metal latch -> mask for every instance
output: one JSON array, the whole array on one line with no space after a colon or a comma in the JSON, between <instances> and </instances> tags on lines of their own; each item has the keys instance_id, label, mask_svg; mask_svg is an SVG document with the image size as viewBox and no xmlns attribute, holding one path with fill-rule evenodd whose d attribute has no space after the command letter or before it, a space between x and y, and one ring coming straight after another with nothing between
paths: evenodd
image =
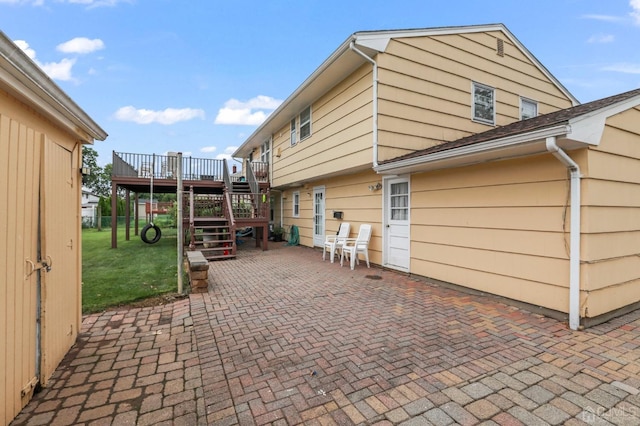
<instances>
[{"instance_id":1,"label":"metal latch","mask_svg":"<svg viewBox=\"0 0 640 426\"><path fill-rule=\"evenodd\" d=\"M29 259L24 260L26 263L25 280L30 276L37 270L43 269L46 273L47 272L51 271L52 265L52 260L50 256L47 256L45 260L42 260L38 262L34 262Z\"/></svg>"}]
</instances>

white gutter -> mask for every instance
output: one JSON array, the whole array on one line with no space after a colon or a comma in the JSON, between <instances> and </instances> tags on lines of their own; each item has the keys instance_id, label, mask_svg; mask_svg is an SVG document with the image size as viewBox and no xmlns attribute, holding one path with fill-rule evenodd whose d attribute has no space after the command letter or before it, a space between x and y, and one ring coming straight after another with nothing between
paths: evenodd
<instances>
[{"instance_id":1,"label":"white gutter","mask_svg":"<svg viewBox=\"0 0 640 426\"><path fill-rule=\"evenodd\" d=\"M372 132L373 142L373 168L377 170L378 164L378 65L373 59L355 47L354 41L351 41L349 47L353 51L368 61L373 65L373 81L372 85L373 97L373 128Z\"/></svg>"},{"instance_id":2,"label":"white gutter","mask_svg":"<svg viewBox=\"0 0 640 426\"><path fill-rule=\"evenodd\" d=\"M580 258L581 226L580 221L581 199L581 173L578 164L561 149L556 143L556 136L546 138L546 149L562 162L570 170L571 188L570 211L571 222L570 237L570 260L569 305L569 325L572 330L578 330L580 326Z\"/></svg>"}]
</instances>

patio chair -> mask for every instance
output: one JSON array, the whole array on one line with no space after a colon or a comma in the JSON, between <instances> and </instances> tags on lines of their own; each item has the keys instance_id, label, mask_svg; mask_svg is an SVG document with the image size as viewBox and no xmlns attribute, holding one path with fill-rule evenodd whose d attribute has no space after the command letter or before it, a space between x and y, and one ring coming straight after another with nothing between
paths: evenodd
<instances>
[{"instance_id":1,"label":"patio chair","mask_svg":"<svg viewBox=\"0 0 640 426\"><path fill-rule=\"evenodd\" d=\"M350 261L350 266L352 270L355 268L355 263L359 264L358 255L360 254L364 254L368 269L370 266L368 251L368 247L372 232L372 228L370 224L361 224L359 230L358 235L355 239L349 238L343 244L341 250L341 266L343 266L344 258L348 257Z\"/></svg>"},{"instance_id":2,"label":"patio chair","mask_svg":"<svg viewBox=\"0 0 640 426\"><path fill-rule=\"evenodd\" d=\"M328 250L331 256L330 260L332 264L337 251L341 250L343 244L345 240L349 237L350 229L350 223L345 222L341 223L337 235L332 235L327 236L324 243L323 254L323 262Z\"/></svg>"}]
</instances>

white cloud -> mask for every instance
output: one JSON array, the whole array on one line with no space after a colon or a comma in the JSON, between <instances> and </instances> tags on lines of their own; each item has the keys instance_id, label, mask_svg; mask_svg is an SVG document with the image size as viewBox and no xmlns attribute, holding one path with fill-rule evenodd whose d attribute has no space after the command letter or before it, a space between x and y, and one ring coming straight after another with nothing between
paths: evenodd
<instances>
[{"instance_id":1,"label":"white cloud","mask_svg":"<svg viewBox=\"0 0 640 426\"><path fill-rule=\"evenodd\" d=\"M36 53L25 40L15 40L14 43L46 73L50 78L63 81L69 81L73 80L72 73L72 68L76 61L75 59L63 58L60 62L40 63L36 57Z\"/></svg>"},{"instance_id":2,"label":"white cloud","mask_svg":"<svg viewBox=\"0 0 640 426\"><path fill-rule=\"evenodd\" d=\"M66 53L87 54L104 48L104 42L99 39L89 39L85 37L76 37L76 38L60 44L57 46L57 50Z\"/></svg>"},{"instance_id":3,"label":"white cloud","mask_svg":"<svg viewBox=\"0 0 640 426\"><path fill-rule=\"evenodd\" d=\"M260 95L245 102L233 98L225 102L224 107L219 110L214 122L215 124L238 125L258 125L262 123L272 111L276 109L283 101L276 99L264 95Z\"/></svg>"},{"instance_id":4,"label":"white cloud","mask_svg":"<svg viewBox=\"0 0 640 426\"><path fill-rule=\"evenodd\" d=\"M131 3L133 0L55 0L59 3L64 3L85 5L89 7L89 8L105 6L115 6L120 3ZM0 0L0 3L3 3L20 5L24 4L36 6L41 6L45 4L45 0Z\"/></svg>"},{"instance_id":5,"label":"white cloud","mask_svg":"<svg viewBox=\"0 0 640 426\"><path fill-rule=\"evenodd\" d=\"M602 44L606 43L610 43L614 41L615 39L614 35L606 34L598 34L592 36L588 39L588 43L602 43Z\"/></svg>"},{"instance_id":6,"label":"white cloud","mask_svg":"<svg viewBox=\"0 0 640 426\"><path fill-rule=\"evenodd\" d=\"M23 40L14 40L14 42L30 59L35 60L36 56L36 55L35 51L31 48L27 42ZM5 0L0 0L0 1L4 1Z\"/></svg>"},{"instance_id":7,"label":"white cloud","mask_svg":"<svg viewBox=\"0 0 640 426\"><path fill-rule=\"evenodd\" d=\"M200 149L201 152L208 153L212 153L216 151L217 149L217 147L213 146L208 146Z\"/></svg>"},{"instance_id":8,"label":"white cloud","mask_svg":"<svg viewBox=\"0 0 640 426\"><path fill-rule=\"evenodd\" d=\"M92 7L111 6L115 6L120 3L131 3L131 0L67 0L68 3L75 4L79 4L88 5L91 9Z\"/></svg>"},{"instance_id":9,"label":"white cloud","mask_svg":"<svg viewBox=\"0 0 640 426\"><path fill-rule=\"evenodd\" d=\"M601 68L605 71L610 71L623 73L628 74L640 74L640 64L620 63L614 64Z\"/></svg>"},{"instance_id":10,"label":"white cloud","mask_svg":"<svg viewBox=\"0 0 640 426\"><path fill-rule=\"evenodd\" d=\"M31 4L35 6L40 6L44 4L44 0L0 0L0 3L13 4Z\"/></svg>"},{"instance_id":11,"label":"white cloud","mask_svg":"<svg viewBox=\"0 0 640 426\"><path fill-rule=\"evenodd\" d=\"M53 79L63 81L69 81L73 80L72 73L72 68L76 61L76 59L72 59L64 58L59 62L55 62L40 64L41 67L46 74Z\"/></svg>"},{"instance_id":12,"label":"white cloud","mask_svg":"<svg viewBox=\"0 0 640 426\"><path fill-rule=\"evenodd\" d=\"M618 16L608 15L591 14L587 14L580 17L583 19L587 19L603 21L608 22L620 22L624 21L624 18Z\"/></svg>"},{"instance_id":13,"label":"white cloud","mask_svg":"<svg viewBox=\"0 0 640 426\"><path fill-rule=\"evenodd\" d=\"M174 124L181 121L186 121L197 118L205 119L205 115L204 111L200 109L185 108L181 109L170 108L160 111L156 111L144 109L137 109L132 106L126 106L117 110L114 115L117 120L133 122L140 124L146 124L157 123L165 125Z\"/></svg>"},{"instance_id":14,"label":"white cloud","mask_svg":"<svg viewBox=\"0 0 640 426\"><path fill-rule=\"evenodd\" d=\"M630 15L633 19L635 25L640 25L640 0L629 0L629 4L632 9L630 13Z\"/></svg>"},{"instance_id":15,"label":"white cloud","mask_svg":"<svg viewBox=\"0 0 640 426\"><path fill-rule=\"evenodd\" d=\"M225 148L224 153L217 154L215 158L220 160L222 159L233 160L231 156L238 148L239 147L233 146L229 146Z\"/></svg>"}]
</instances>

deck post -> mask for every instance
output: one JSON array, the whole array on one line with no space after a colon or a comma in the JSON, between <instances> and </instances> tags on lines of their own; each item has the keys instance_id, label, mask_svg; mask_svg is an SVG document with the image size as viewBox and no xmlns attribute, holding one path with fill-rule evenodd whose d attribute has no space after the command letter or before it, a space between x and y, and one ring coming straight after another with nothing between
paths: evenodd
<instances>
[{"instance_id":1,"label":"deck post","mask_svg":"<svg viewBox=\"0 0 640 426\"><path fill-rule=\"evenodd\" d=\"M112 181L111 206L111 248L117 248L117 200L116 196L117 192L117 184Z\"/></svg>"},{"instance_id":2,"label":"deck post","mask_svg":"<svg viewBox=\"0 0 640 426\"><path fill-rule=\"evenodd\" d=\"M130 190L127 189L125 194L125 240L128 241L130 240Z\"/></svg>"},{"instance_id":3,"label":"deck post","mask_svg":"<svg viewBox=\"0 0 640 426\"><path fill-rule=\"evenodd\" d=\"M184 248L183 211L183 198L182 157L182 153L178 151L177 156L177 223L178 230L177 245L177 271L178 269L177 280L178 294L183 294L183 252Z\"/></svg>"}]
</instances>

